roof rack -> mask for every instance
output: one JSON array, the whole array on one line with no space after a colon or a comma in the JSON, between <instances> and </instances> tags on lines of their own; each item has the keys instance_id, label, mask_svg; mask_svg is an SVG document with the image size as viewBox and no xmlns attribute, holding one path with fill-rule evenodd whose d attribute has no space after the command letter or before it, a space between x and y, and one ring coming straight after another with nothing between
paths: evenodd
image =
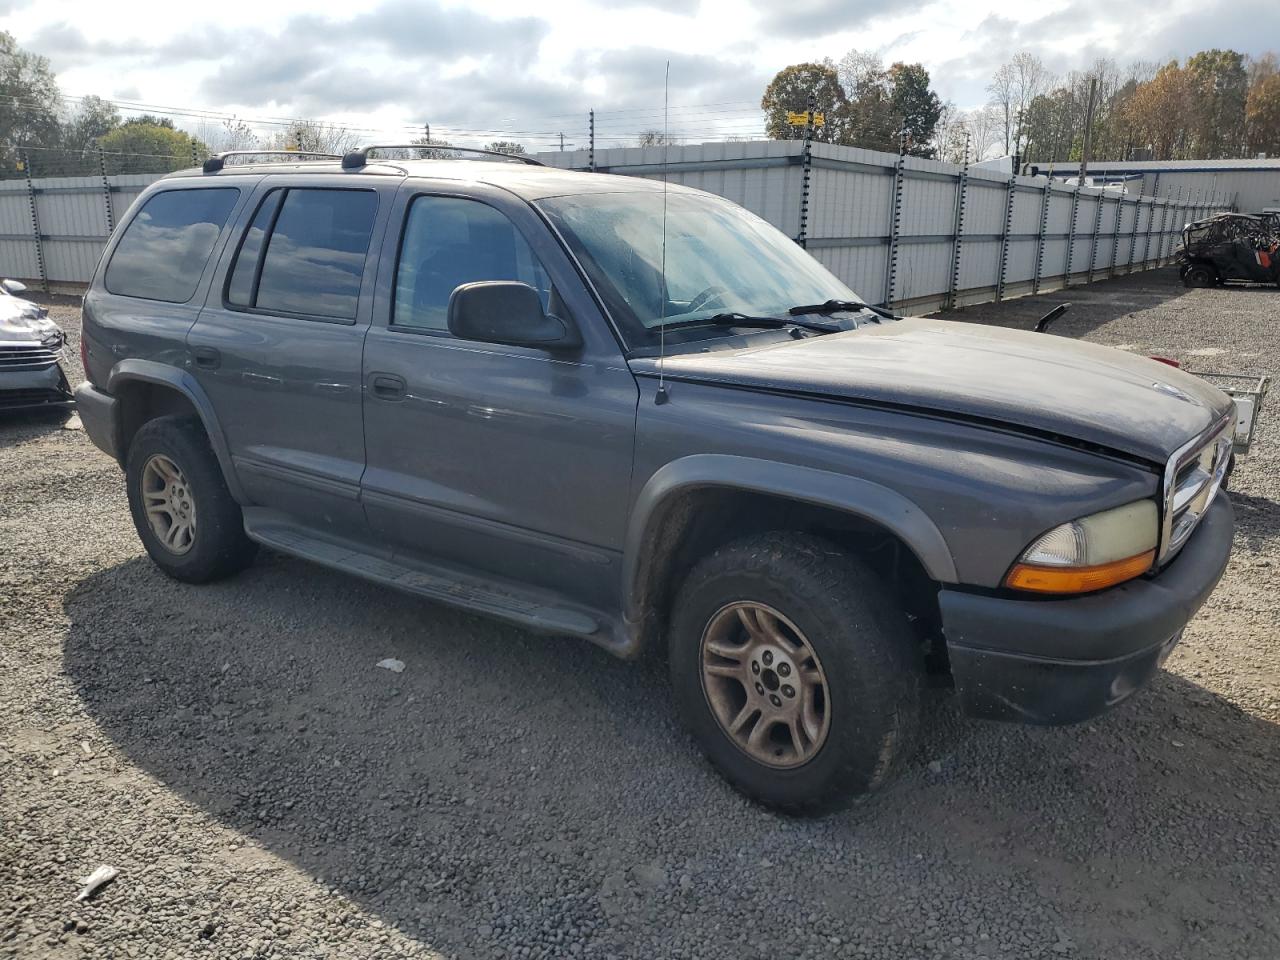
<instances>
[{"instance_id":1,"label":"roof rack","mask_svg":"<svg viewBox=\"0 0 1280 960\"><path fill-rule=\"evenodd\" d=\"M407 144L398 143L394 144L370 144L361 146L342 157L342 168L347 169L358 169L369 163L368 154L372 150L395 149L418 150L435 150L441 152L478 154L531 165L546 166L541 162L531 157L474 148L457 147L446 145L413 143Z\"/></svg>"},{"instance_id":2,"label":"roof rack","mask_svg":"<svg viewBox=\"0 0 1280 960\"><path fill-rule=\"evenodd\" d=\"M341 155L309 151L267 150L233 150L221 152L205 160L202 167L204 173L214 173L220 171L224 168L226 158L237 156L285 156L297 158L304 157L335 160L342 159Z\"/></svg>"}]
</instances>

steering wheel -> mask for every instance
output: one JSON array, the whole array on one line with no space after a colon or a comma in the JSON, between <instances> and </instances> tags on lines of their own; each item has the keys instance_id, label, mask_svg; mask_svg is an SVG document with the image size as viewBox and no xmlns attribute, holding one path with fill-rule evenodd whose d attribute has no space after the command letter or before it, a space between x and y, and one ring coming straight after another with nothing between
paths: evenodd
<instances>
[{"instance_id":1,"label":"steering wheel","mask_svg":"<svg viewBox=\"0 0 1280 960\"><path fill-rule=\"evenodd\" d=\"M709 286L701 291L690 300L687 309L687 313L692 313L709 304L720 300L723 306L723 297L728 291L722 286Z\"/></svg>"}]
</instances>

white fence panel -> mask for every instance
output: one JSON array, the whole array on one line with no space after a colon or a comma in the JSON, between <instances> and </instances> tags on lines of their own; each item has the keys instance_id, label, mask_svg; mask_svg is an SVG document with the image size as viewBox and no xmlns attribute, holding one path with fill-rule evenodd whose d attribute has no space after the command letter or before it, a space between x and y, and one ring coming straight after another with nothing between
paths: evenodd
<instances>
[{"instance_id":1,"label":"white fence panel","mask_svg":"<svg viewBox=\"0 0 1280 960\"><path fill-rule=\"evenodd\" d=\"M805 156L800 140L600 149L593 158L599 172L666 179L728 198L761 216L789 236L800 239L802 220L806 249L861 296L911 313L1046 290L1158 264L1173 254L1183 224L1208 214L1205 207L1181 206L1169 198L1126 197L1089 188L1049 185L1041 178L1019 177L1013 182L995 170L969 169L961 214L962 168L943 162L818 143L811 148L807 205L802 204ZM120 224L133 201L158 176L131 173L107 177L45 178L32 181L41 236L33 236L28 186L25 180L0 181L0 274L61 286L88 282L112 224ZM538 155L552 166L586 170L592 159L587 150Z\"/></svg>"}]
</instances>

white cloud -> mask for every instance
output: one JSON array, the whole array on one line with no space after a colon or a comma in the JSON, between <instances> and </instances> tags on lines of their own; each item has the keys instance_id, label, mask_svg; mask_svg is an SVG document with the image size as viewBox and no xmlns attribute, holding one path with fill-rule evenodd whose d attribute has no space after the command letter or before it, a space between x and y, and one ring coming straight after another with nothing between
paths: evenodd
<instances>
[{"instance_id":1,"label":"white cloud","mask_svg":"<svg viewBox=\"0 0 1280 960\"><path fill-rule=\"evenodd\" d=\"M1256 26L1274 19L1259 0L1168 0L1157 16L1140 6L1118 7L1073 0L1056 8L998 5L987 0L938 0L913 9L884 0L572 0L536 6L524 0L377 0L358 8L332 0L222 0L217 6L188 6L177 19L168 0L136 0L123 18L118 6L82 0L40 4L0 0L0 27L12 31L22 45L50 56L68 94L132 95L145 103L233 112L248 118L314 116L340 120L363 131L402 138L425 121L459 143L504 137L544 146L560 131L581 144L589 107L598 109L601 143L661 125L663 72L671 60L672 131L689 140L760 131L759 97L772 74L789 63L840 56L852 46L927 65L938 93L964 107L980 104L992 70L1019 49L1032 50L1055 71L1086 67L1095 57L1166 59L1217 44L1260 54L1270 38Z\"/></svg>"}]
</instances>

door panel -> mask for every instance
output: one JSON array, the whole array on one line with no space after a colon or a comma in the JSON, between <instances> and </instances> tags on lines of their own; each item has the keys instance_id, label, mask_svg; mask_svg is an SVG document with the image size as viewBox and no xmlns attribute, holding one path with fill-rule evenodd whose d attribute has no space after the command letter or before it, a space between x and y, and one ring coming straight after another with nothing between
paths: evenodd
<instances>
[{"instance_id":1,"label":"door panel","mask_svg":"<svg viewBox=\"0 0 1280 960\"><path fill-rule=\"evenodd\" d=\"M205 308L187 338L192 368L217 410L238 476L253 505L274 508L308 526L350 538L367 535L367 525L359 500L359 481L364 468L361 354L372 300L372 272L365 263L376 263L378 241L393 194L345 189L332 189L317 176L273 179L255 200L241 247L230 247Z\"/></svg>"},{"instance_id":2,"label":"door panel","mask_svg":"<svg viewBox=\"0 0 1280 960\"><path fill-rule=\"evenodd\" d=\"M492 574L554 589L588 604L617 594L617 563L624 536L638 390L599 314L574 272L534 214L520 201L503 210L501 197L487 208L477 200L450 198L454 205L445 218L410 216L413 230L440 229L435 238L405 237L404 249L415 251L414 262L380 276L377 318L365 343L365 431L368 462L361 491L372 532L396 543L406 554L449 560ZM519 279L534 284L554 310L570 313L582 328L586 346L579 356L557 358L544 351L460 341L447 334L440 305L456 285L476 279ZM403 392L383 396L374 379L404 382ZM413 197L398 201L389 236ZM459 223L458 202L484 209L475 215L463 212ZM412 298L416 314L406 314L405 299ZM485 253L478 263L468 253L477 248ZM414 290L415 283L429 283L430 291Z\"/></svg>"}]
</instances>

